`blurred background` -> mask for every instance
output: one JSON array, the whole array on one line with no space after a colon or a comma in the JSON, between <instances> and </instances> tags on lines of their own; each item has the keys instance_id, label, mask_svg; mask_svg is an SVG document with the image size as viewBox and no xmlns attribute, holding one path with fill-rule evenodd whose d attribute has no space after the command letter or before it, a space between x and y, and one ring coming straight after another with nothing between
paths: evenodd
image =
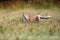
<instances>
[{"instance_id":1,"label":"blurred background","mask_svg":"<svg viewBox=\"0 0 60 40\"><path fill-rule=\"evenodd\" d=\"M60 0L0 0L0 40L60 40ZM41 19L40 22L36 23L38 22L29 23L31 24L26 23L22 15L24 13L27 15L39 15L37 14L41 15L48 16L48 15L52 17L48 19Z\"/></svg>"},{"instance_id":2,"label":"blurred background","mask_svg":"<svg viewBox=\"0 0 60 40\"><path fill-rule=\"evenodd\" d=\"M37 8L35 7L39 8L43 7L44 8L56 7L60 7L60 0L0 0L0 8L6 8L10 7L14 8L14 6L17 6L19 8L24 8L26 5L26 7L30 7Z\"/></svg>"}]
</instances>

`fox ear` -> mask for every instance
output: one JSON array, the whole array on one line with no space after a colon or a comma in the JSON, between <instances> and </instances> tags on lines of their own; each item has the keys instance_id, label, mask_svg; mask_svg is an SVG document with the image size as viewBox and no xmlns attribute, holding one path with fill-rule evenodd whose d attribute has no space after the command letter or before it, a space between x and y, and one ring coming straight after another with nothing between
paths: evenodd
<instances>
[{"instance_id":1,"label":"fox ear","mask_svg":"<svg viewBox=\"0 0 60 40\"><path fill-rule=\"evenodd\" d=\"M28 16L24 14L23 15L24 19L27 24L28 22Z\"/></svg>"}]
</instances>

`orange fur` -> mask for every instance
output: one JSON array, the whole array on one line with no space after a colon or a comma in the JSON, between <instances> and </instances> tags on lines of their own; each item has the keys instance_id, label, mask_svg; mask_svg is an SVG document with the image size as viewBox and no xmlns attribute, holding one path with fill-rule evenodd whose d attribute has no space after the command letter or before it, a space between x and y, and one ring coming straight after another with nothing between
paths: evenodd
<instances>
[{"instance_id":1,"label":"orange fur","mask_svg":"<svg viewBox=\"0 0 60 40\"><path fill-rule=\"evenodd\" d=\"M38 19L39 21L38 16L32 16L34 17L29 17L28 20L29 23L32 22L38 21Z\"/></svg>"}]
</instances>

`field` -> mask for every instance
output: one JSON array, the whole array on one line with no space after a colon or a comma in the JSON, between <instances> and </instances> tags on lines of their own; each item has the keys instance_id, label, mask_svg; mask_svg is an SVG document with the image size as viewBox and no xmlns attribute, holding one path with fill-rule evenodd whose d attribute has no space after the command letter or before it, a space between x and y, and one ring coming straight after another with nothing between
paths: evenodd
<instances>
[{"instance_id":1,"label":"field","mask_svg":"<svg viewBox=\"0 0 60 40\"><path fill-rule=\"evenodd\" d=\"M32 8L24 8L22 9L18 8L20 9L14 9L10 8L2 9L1 7L0 12L0 40L60 40L60 8L55 7L47 9L42 8L36 9L35 9L31 7ZM45 15L49 15L52 17L48 19L41 19L41 21L37 23L38 22L34 23L29 23L31 24L25 23L24 19L22 15L24 13L30 15L38 15L36 14Z\"/></svg>"}]
</instances>

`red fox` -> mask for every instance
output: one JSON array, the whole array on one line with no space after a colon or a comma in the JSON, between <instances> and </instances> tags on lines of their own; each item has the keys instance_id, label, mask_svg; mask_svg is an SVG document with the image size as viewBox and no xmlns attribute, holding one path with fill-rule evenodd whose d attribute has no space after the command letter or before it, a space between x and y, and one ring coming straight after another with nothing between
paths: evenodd
<instances>
[{"instance_id":1,"label":"red fox","mask_svg":"<svg viewBox=\"0 0 60 40\"><path fill-rule=\"evenodd\" d=\"M29 16L25 14L23 14L23 16L26 22L29 23L33 22L40 21L40 19L47 19L51 17L49 16L41 16L41 15Z\"/></svg>"}]
</instances>

